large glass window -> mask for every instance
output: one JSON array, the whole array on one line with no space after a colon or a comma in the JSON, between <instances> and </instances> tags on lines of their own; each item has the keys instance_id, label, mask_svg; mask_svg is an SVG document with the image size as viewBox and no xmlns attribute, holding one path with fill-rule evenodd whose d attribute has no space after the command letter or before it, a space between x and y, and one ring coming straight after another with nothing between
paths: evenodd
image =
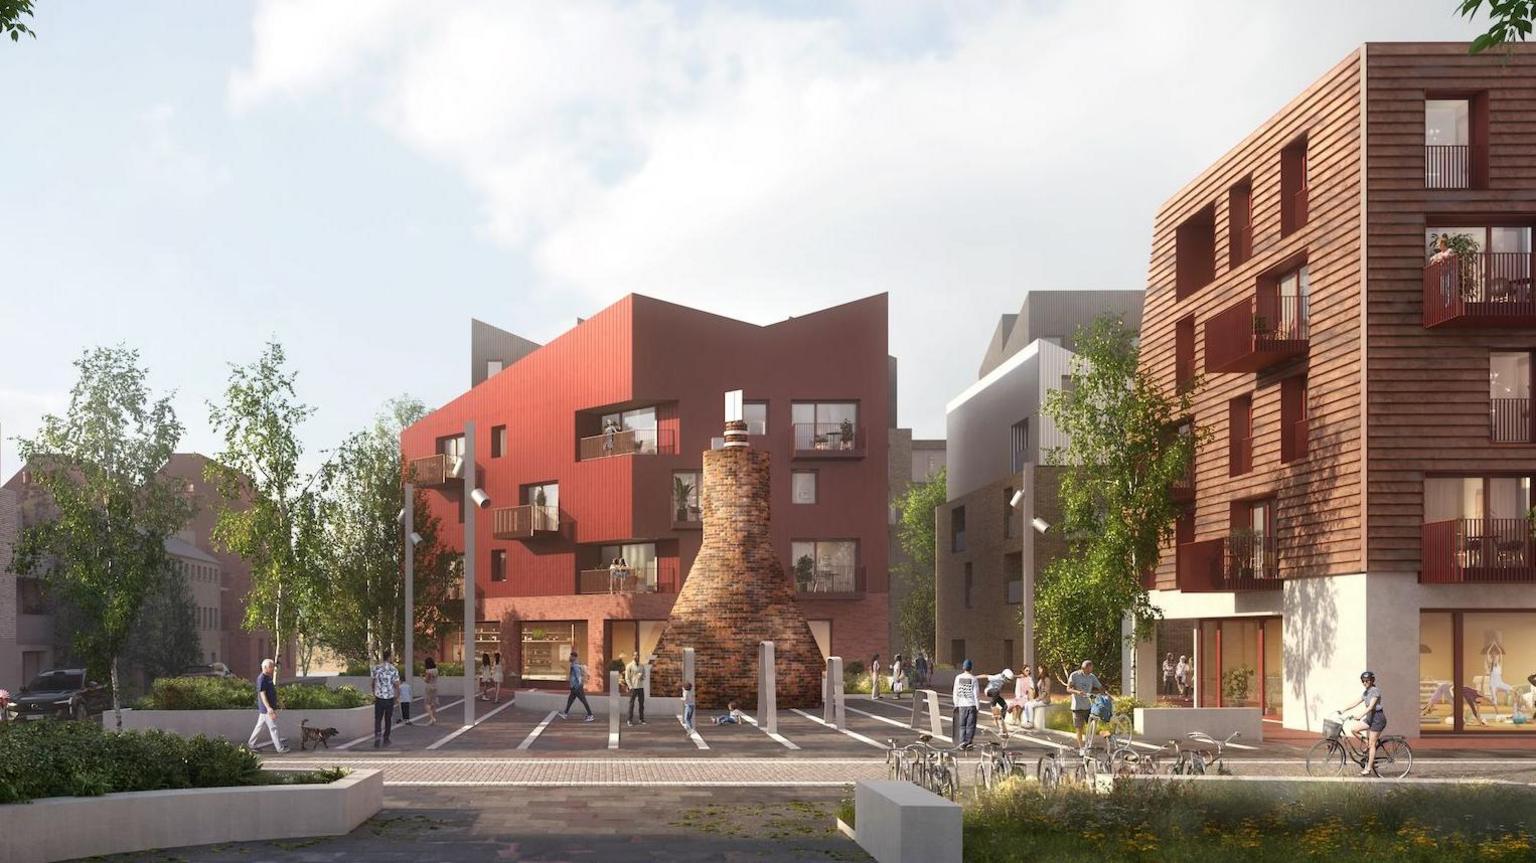
<instances>
[{"instance_id":1,"label":"large glass window","mask_svg":"<svg viewBox=\"0 0 1536 863\"><path fill-rule=\"evenodd\" d=\"M558 511L559 503L559 487L557 482L533 484L522 486L522 503L548 507L552 510Z\"/></svg>"},{"instance_id":2,"label":"large glass window","mask_svg":"<svg viewBox=\"0 0 1536 863\"><path fill-rule=\"evenodd\" d=\"M1276 719L1281 716L1283 698L1282 621L1277 617L1201 620L1187 636L1189 623L1166 621L1159 626L1158 647L1162 661L1172 661L1175 675L1172 686L1161 687L1165 700L1173 704L1193 705L1197 701L1189 690L1191 681L1198 687L1198 705L1204 707L1259 707L1266 718ZM1182 685L1178 672L1185 668Z\"/></svg>"},{"instance_id":3,"label":"large glass window","mask_svg":"<svg viewBox=\"0 0 1536 863\"><path fill-rule=\"evenodd\" d=\"M1446 611L1420 614L1419 678L1421 731L1443 731L1536 733L1536 656L1536 611Z\"/></svg>"},{"instance_id":4,"label":"large glass window","mask_svg":"<svg viewBox=\"0 0 1536 863\"><path fill-rule=\"evenodd\" d=\"M577 652L579 661L590 664L590 658L587 654L587 625L585 621L522 621L521 626L521 672L524 680L543 681L564 681L568 680L569 654L573 649Z\"/></svg>"},{"instance_id":5,"label":"large glass window","mask_svg":"<svg viewBox=\"0 0 1536 863\"><path fill-rule=\"evenodd\" d=\"M656 585L658 556L655 543L627 543L602 546L600 552L601 561L606 568L617 559L627 570L625 581L621 588L625 590L654 590Z\"/></svg>"},{"instance_id":6,"label":"large glass window","mask_svg":"<svg viewBox=\"0 0 1536 863\"><path fill-rule=\"evenodd\" d=\"M858 405L854 402L797 402L792 405L792 417L795 435L795 449L800 450L823 449L854 449L856 444L858 427Z\"/></svg>"},{"instance_id":7,"label":"large glass window","mask_svg":"<svg viewBox=\"0 0 1536 863\"><path fill-rule=\"evenodd\" d=\"M600 424L605 436L611 434L624 436L627 440L614 440L608 454L637 452L651 454L656 453L657 435L656 411L655 407L643 407L602 415Z\"/></svg>"},{"instance_id":8,"label":"large glass window","mask_svg":"<svg viewBox=\"0 0 1536 863\"><path fill-rule=\"evenodd\" d=\"M766 435L768 428L768 403L764 401L748 401L743 403L743 419L747 425L748 435Z\"/></svg>"},{"instance_id":9,"label":"large glass window","mask_svg":"<svg viewBox=\"0 0 1536 863\"><path fill-rule=\"evenodd\" d=\"M699 471L675 471L673 475L672 500L673 522L678 523L696 523L701 520L699 499L701 475Z\"/></svg>"},{"instance_id":10,"label":"large glass window","mask_svg":"<svg viewBox=\"0 0 1536 863\"><path fill-rule=\"evenodd\" d=\"M817 471L792 471L792 501L796 504L815 504L817 500Z\"/></svg>"},{"instance_id":11,"label":"large glass window","mask_svg":"<svg viewBox=\"0 0 1536 863\"><path fill-rule=\"evenodd\" d=\"M798 540L791 543L792 568L795 574L797 589L803 592L853 592L857 589L856 584L858 545L856 541Z\"/></svg>"},{"instance_id":12,"label":"large glass window","mask_svg":"<svg viewBox=\"0 0 1536 863\"><path fill-rule=\"evenodd\" d=\"M465 439L463 435L449 437L439 438L437 442L437 448L439 453L462 459L465 453Z\"/></svg>"},{"instance_id":13,"label":"large glass window","mask_svg":"<svg viewBox=\"0 0 1536 863\"><path fill-rule=\"evenodd\" d=\"M1427 99L1425 103L1425 144L1432 146L1464 146L1469 143L1470 125L1470 105L1467 99Z\"/></svg>"}]
</instances>

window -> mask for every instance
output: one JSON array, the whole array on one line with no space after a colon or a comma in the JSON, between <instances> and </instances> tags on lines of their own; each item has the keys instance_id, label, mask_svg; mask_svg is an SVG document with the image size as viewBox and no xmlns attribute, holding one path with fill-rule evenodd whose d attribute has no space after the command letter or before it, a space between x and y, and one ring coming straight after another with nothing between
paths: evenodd
<instances>
[{"instance_id":1,"label":"window","mask_svg":"<svg viewBox=\"0 0 1536 863\"><path fill-rule=\"evenodd\" d=\"M1029 419L1025 418L1013 424L1011 435L1011 469L1013 473L1020 473L1029 459L1030 451L1030 426Z\"/></svg>"},{"instance_id":2,"label":"window","mask_svg":"<svg viewBox=\"0 0 1536 863\"><path fill-rule=\"evenodd\" d=\"M966 539L965 506L960 506L953 509L951 515L951 552L962 552L966 550Z\"/></svg>"},{"instance_id":3,"label":"window","mask_svg":"<svg viewBox=\"0 0 1536 863\"><path fill-rule=\"evenodd\" d=\"M491 458L500 458L504 456L507 450L507 427L504 425L493 426L491 433Z\"/></svg>"},{"instance_id":4,"label":"window","mask_svg":"<svg viewBox=\"0 0 1536 863\"><path fill-rule=\"evenodd\" d=\"M657 423L655 406L650 406L601 415L600 428L604 430L603 441L604 455L635 453L654 454L657 450ZM608 440L605 432L612 427L619 434L620 439ZM584 453L583 458L589 457Z\"/></svg>"},{"instance_id":5,"label":"window","mask_svg":"<svg viewBox=\"0 0 1536 863\"><path fill-rule=\"evenodd\" d=\"M1236 477L1252 471L1252 400L1249 394L1229 400L1229 475Z\"/></svg>"},{"instance_id":6,"label":"window","mask_svg":"<svg viewBox=\"0 0 1536 863\"><path fill-rule=\"evenodd\" d=\"M1306 137L1302 137L1281 151L1281 235L1286 236L1303 227L1308 221L1308 200L1309 192Z\"/></svg>"},{"instance_id":7,"label":"window","mask_svg":"<svg viewBox=\"0 0 1536 863\"><path fill-rule=\"evenodd\" d=\"M1529 351L1511 352L1490 352L1490 380L1491 441L1497 443L1528 443L1533 440L1531 406L1532 355Z\"/></svg>"},{"instance_id":8,"label":"window","mask_svg":"<svg viewBox=\"0 0 1536 863\"><path fill-rule=\"evenodd\" d=\"M507 577L506 566L506 551L502 549L493 549L491 552L491 573L490 580L493 582L505 582Z\"/></svg>"},{"instance_id":9,"label":"window","mask_svg":"<svg viewBox=\"0 0 1536 863\"><path fill-rule=\"evenodd\" d=\"M1452 97L1428 95L1424 103L1424 184L1426 189L1454 189L1485 188L1487 184L1487 94L1472 95Z\"/></svg>"},{"instance_id":10,"label":"window","mask_svg":"<svg viewBox=\"0 0 1536 863\"><path fill-rule=\"evenodd\" d=\"M504 366L503 361L499 360L490 360L486 362L486 378L489 378L501 372Z\"/></svg>"},{"instance_id":11,"label":"window","mask_svg":"<svg viewBox=\"0 0 1536 863\"><path fill-rule=\"evenodd\" d=\"M1460 519L1521 520L1527 518L1531 507L1531 477L1505 477L1455 476L1451 477L1432 477L1424 479L1424 520L1426 524Z\"/></svg>"},{"instance_id":12,"label":"window","mask_svg":"<svg viewBox=\"0 0 1536 863\"><path fill-rule=\"evenodd\" d=\"M912 453L912 483L924 483L930 481L939 471L945 467L945 449L928 449L914 449Z\"/></svg>"},{"instance_id":13,"label":"window","mask_svg":"<svg viewBox=\"0 0 1536 863\"><path fill-rule=\"evenodd\" d=\"M1229 268L1236 268L1252 257L1252 185L1251 178L1246 178L1230 188L1228 197L1229 245Z\"/></svg>"},{"instance_id":14,"label":"window","mask_svg":"<svg viewBox=\"0 0 1536 863\"><path fill-rule=\"evenodd\" d=\"M858 542L845 540L797 540L791 542L791 559L797 590L801 592L829 592L850 593L858 591L857 571Z\"/></svg>"},{"instance_id":15,"label":"window","mask_svg":"<svg viewBox=\"0 0 1536 863\"><path fill-rule=\"evenodd\" d=\"M1019 553L1010 553L1003 556L1003 567L1005 587L1005 603L1010 604L1018 604L1022 602L1023 582L1023 554Z\"/></svg>"},{"instance_id":16,"label":"window","mask_svg":"<svg viewBox=\"0 0 1536 863\"><path fill-rule=\"evenodd\" d=\"M521 503L525 505L546 506L553 510L558 510L559 504L559 488L557 482L541 483L521 486Z\"/></svg>"},{"instance_id":17,"label":"window","mask_svg":"<svg viewBox=\"0 0 1536 863\"><path fill-rule=\"evenodd\" d=\"M1005 539L1013 537L1014 511L1012 500L1015 491L1013 487L1004 487L1002 499L1002 507L1003 535Z\"/></svg>"},{"instance_id":18,"label":"window","mask_svg":"<svg viewBox=\"0 0 1536 863\"><path fill-rule=\"evenodd\" d=\"M700 471L678 471L673 473L672 502L674 523L695 523L701 520L699 500L700 486Z\"/></svg>"},{"instance_id":19,"label":"window","mask_svg":"<svg viewBox=\"0 0 1536 863\"><path fill-rule=\"evenodd\" d=\"M969 562L964 563L963 588L963 607L970 610L973 606L973 564Z\"/></svg>"},{"instance_id":20,"label":"window","mask_svg":"<svg viewBox=\"0 0 1536 863\"><path fill-rule=\"evenodd\" d=\"M1305 458L1308 450L1307 381L1304 374L1283 379L1281 387L1281 460L1286 463Z\"/></svg>"},{"instance_id":21,"label":"window","mask_svg":"<svg viewBox=\"0 0 1536 863\"><path fill-rule=\"evenodd\" d=\"M966 644L964 639L952 639L950 647L950 663L957 668L960 667L966 658Z\"/></svg>"},{"instance_id":22,"label":"window","mask_svg":"<svg viewBox=\"0 0 1536 863\"><path fill-rule=\"evenodd\" d=\"M1185 392L1192 388L1196 377L1195 354L1195 318L1192 313L1177 321L1175 333L1175 386L1178 391Z\"/></svg>"},{"instance_id":23,"label":"window","mask_svg":"<svg viewBox=\"0 0 1536 863\"><path fill-rule=\"evenodd\" d=\"M461 460L465 454L465 439L463 435L438 438L437 447L438 453L452 456Z\"/></svg>"},{"instance_id":24,"label":"window","mask_svg":"<svg viewBox=\"0 0 1536 863\"><path fill-rule=\"evenodd\" d=\"M620 559L628 566L634 577L634 589L642 591L654 591L657 583L658 555L656 543L626 543L601 546L599 553L601 568L606 569L613 560Z\"/></svg>"},{"instance_id":25,"label":"window","mask_svg":"<svg viewBox=\"0 0 1536 863\"><path fill-rule=\"evenodd\" d=\"M1011 666L1015 664L1014 639L1003 639L1003 661L1005 665Z\"/></svg>"},{"instance_id":26,"label":"window","mask_svg":"<svg viewBox=\"0 0 1536 863\"><path fill-rule=\"evenodd\" d=\"M1207 206L1188 219L1175 230L1175 278L1176 298L1181 300L1215 279L1215 204Z\"/></svg>"},{"instance_id":27,"label":"window","mask_svg":"<svg viewBox=\"0 0 1536 863\"><path fill-rule=\"evenodd\" d=\"M858 405L854 402L797 402L792 405L795 450L851 450L856 448L858 429Z\"/></svg>"},{"instance_id":28,"label":"window","mask_svg":"<svg viewBox=\"0 0 1536 863\"><path fill-rule=\"evenodd\" d=\"M813 471L798 471L792 471L792 503L797 504L815 504L817 500L817 473Z\"/></svg>"},{"instance_id":29,"label":"window","mask_svg":"<svg viewBox=\"0 0 1536 863\"><path fill-rule=\"evenodd\" d=\"M748 435L766 435L768 428L768 401L746 401L743 405L743 419L747 425Z\"/></svg>"},{"instance_id":30,"label":"window","mask_svg":"<svg viewBox=\"0 0 1536 863\"><path fill-rule=\"evenodd\" d=\"M1260 499L1234 502L1231 506L1231 532L1227 542L1228 566L1234 577L1241 579L1278 577L1276 554L1275 501L1271 498Z\"/></svg>"}]
</instances>

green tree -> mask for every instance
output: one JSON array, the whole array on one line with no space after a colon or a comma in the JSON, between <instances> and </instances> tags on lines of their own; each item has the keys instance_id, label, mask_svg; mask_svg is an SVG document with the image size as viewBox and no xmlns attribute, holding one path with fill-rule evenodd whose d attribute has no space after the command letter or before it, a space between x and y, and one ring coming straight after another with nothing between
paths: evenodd
<instances>
[{"instance_id":1,"label":"green tree","mask_svg":"<svg viewBox=\"0 0 1536 863\"><path fill-rule=\"evenodd\" d=\"M404 611L404 536L397 516L403 505L405 466L399 440L401 430L427 414L422 402L403 396L389 402L372 427L348 436L322 471L322 515L329 577L318 609L320 638L326 646L351 662L369 662L384 647L399 649L403 641ZM429 511L423 492L416 492L413 530L423 538L415 547L414 585L417 634L424 648L430 647L442 622L439 618L450 590L451 557L438 541L439 522Z\"/></svg>"},{"instance_id":2,"label":"green tree","mask_svg":"<svg viewBox=\"0 0 1536 863\"><path fill-rule=\"evenodd\" d=\"M298 438L298 428L314 411L298 399L294 385L298 373L287 370L283 347L272 341L254 363L243 367L232 365L223 404L210 404L210 425L223 439L223 451L204 471L224 500L211 535L215 541L250 565L252 586L246 601L245 628L271 630L275 655L293 638L298 642L305 671L313 649L311 609L315 609L323 581L321 544L323 533L314 483L318 475L304 472L300 464L304 449Z\"/></svg>"},{"instance_id":3,"label":"green tree","mask_svg":"<svg viewBox=\"0 0 1536 863\"><path fill-rule=\"evenodd\" d=\"M20 20L23 16L33 17L33 0L0 0L0 34L8 34L13 42L19 41L20 36L24 34L36 38L36 33Z\"/></svg>"},{"instance_id":4,"label":"green tree","mask_svg":"<svg viewBox=\"0 0 1536 863\"><path fill-rule=\"evenodd\" d=\"M1157 565L1162 545L1173 539L1179 508L1170 495L1171 485L1185 475L1208 431L1191 427L1190 434L1178 434L1179 425L1192 414L1192 396L1199 383L1176 394L1165 393L1137 363L1137 334L1117 318L1103 317L1079 330L1070 386L1049 392L1043 409L1067 438L1068 446L1051 450L1049 460L1062 466L1059 499L1068 551L1045 568L1036 587L1036 632L1038 653L1047 664L1065 670L1085 659L1094 659L1103 677L1118 679L1122 620L1129 614L1140 638L1159 614L1150 603L1140 577Z\"/></svg>"},{"instance_id":5,"label":"green tree","mask_svg":"<svg viewBox=\"0 0 1536 863\"><path fill-rule=\"evenodd\" d=\"M1470 53L1479 53L1495 46L1509 44L1515 41L1524 41L1531 35L1533 18L1536 18L1536 0L1460 0L1456 9L1462 17L1472 19L1487 5L1490 25L1487 31L1473 39L1469 49Z\"/></svg>"},{"instance_id":6,"label":"green tree","mask_svg":"<svg viewBox=\"0 0 1536 863\"><path fill-rule=\"evenodd\" d=\"M174 482L159 475L184 431L167 397L153 398L136 351L120 346L87 350L75 364L79 373L65 417L46 415L36 437L18 440L19 453L49 500L52 517L25 529L15 554L18 572L43 574L53 595L70 606L72 618L80 623L71 634L71 647L94 672L109 674L116 725L121 728L121 687L119 663L146 598L162 584L169 565L164 541L190 517L190 507Z\"/></svg>"},{"instance_id":7,"label":"green tree","mask_svg":"<svg viewBox=\"0 0 1536 863\"><path fill-rule=\"evenodd\" d=\"M186 576L171 560L157 588L146 597L125 653L129 662L143 671L148 680L181 674L188 666L197 664L202 657L200 640L197 629L196 607Z\"/></svg>"},{"instance_id":8,"label":"green tree","mask_svg":"<svg viewBox=\"0 0 1536 863\"><path fill-rule=\"evenodd\" d=\"M907 591L898 607L898 626L907 650L922 649L935 656L936 609L935 604L936 530L935 511L947 501L946 472L941 468L928 482L913 484L898 501L898 539L908 559L896 573Z\"/></svg>"}]
</instances>

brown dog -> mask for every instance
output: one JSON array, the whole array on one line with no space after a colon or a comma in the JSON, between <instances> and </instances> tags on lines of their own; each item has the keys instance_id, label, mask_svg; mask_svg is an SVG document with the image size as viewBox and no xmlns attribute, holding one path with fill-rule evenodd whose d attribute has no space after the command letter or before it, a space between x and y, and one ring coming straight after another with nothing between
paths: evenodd
<instances>
[{"instance_id":1,"label":"brown dog","mask_svg":"<svg viewBox=\"0 0 1536 863\"><path fill-rule=\"evenodd\" d=\"M307 750L309 744L313 743L318 746L323 746L328 749L328 740L339 733L335 727L321 728L312 728L307 725L307 718L301 722L301 751Z\"/></svg>"}]
</instances>

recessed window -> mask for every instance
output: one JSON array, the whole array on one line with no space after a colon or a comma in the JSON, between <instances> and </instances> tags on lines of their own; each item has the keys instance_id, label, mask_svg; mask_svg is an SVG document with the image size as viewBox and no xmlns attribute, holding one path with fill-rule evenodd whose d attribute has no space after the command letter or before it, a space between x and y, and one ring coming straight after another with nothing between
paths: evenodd
<instances>
[{"instance_id":1,"label":"recessed window","mask_svg":"<svg viewBox=\"0 0 1536 863\"><path fill-rule=\"evenodd\" d=\"M1175 385L1179 392L1187 391L1193 387L1196 374L1195 359L1195 317L1191 314L1177 321L1175 332Z\"/></svg>"},{"instance_id":2,"label":"recessed window","mask_svg":"<svg viewBox=\"0 0 1536 863\"><path fill-rule=\"evenodd\" d=\"M1281 235L1286 236L1307 224L1309 211L1309 191L1307 139L1302 137L1281 151Z\"/></svg>"},{"instance_id":3,"label":"recessed window","mask_svg":"<svg viewBox=\"0 0 1536 863\"><path fill-rule=\"evenodd\" d=\"M963 552L967 549L966 536L966 517L964 505L953 508L951 515L951 552Z\"/></svg>"},{"instance_id":4,"label":"recessed window","mask_svg":"<svg viewBox=\"0 0 1536 863\"><path fill-rule=\"evenodd\" d=\"M1028 459L1030 443L1030 427L1029 419L1025 418L1013 424L1011 432L1011 469L1014 474L1022 471Z\"/></svg>"},{"instance_id":5,"label":"recessed window","mask_svg":"<svg viewBox=\"0 0 1536 863\"><path fill-rule=\"evenodd\" d=\"M858 437L858 405L854 402L797 402L792 405L795 449L800 451L817 450L852 450L856 448Z\"/></svg>"},{"instance_id":6,"label":"recessed window","mask_svg":"<svg viewBox=\"0 0 1536 863\"><path fill-rule=\"evenodd\" d=\"M952 639L950 647L950 663L954 666L959 667L967 657L966 654L966 643L964 639Z\"/></svg>"},{"instance_id":7,"label":"recessed window","mask_svg":"<svg viewBox=\"0 0 1536 863\"><path fill-rule=\"evenodd\" d=\"M1215 207L1212 203L1188 219L1176 229L1175 242L1175 278L1176 298L1182 299L1215 279Z\"/></svg>"},{"instance_id":8,"label":"recessed window","mask_svg":"<svg viewBox=\"0 0 1536 863\"><path fill-rule=\"evenodd\" d=\"M503 361L499 360L490 360L486 362L486 377L489 378L494 376L502 371L504 367Z\"/></svg>"},{"instance_id":9,"label":"recessed window","mask_svg":"<svg viewBox=\"0 0 1536 863\"><path fill-rule=\"evenodd\" d=\"M1252 471L1252 396L1246 395L1229 400L1229 475L1236 477Z\"/></svg>"},{"instance_id":10,"label":"recessed window","mask_svg":"<svg viewBox=\"0 0 1536 863\"><path fill-rule=\"evenodd\" d=\"M465 456L465 439L463 435L438 438L436 452L461 459Z\"/></svg>"},{"instance_id":11,"label":"recessed window","mask_svg":"<svg viewBox=\"0 0 1536 863\"><path fill-rule=\"evenodd\" d=\"M500 458L506 453L507 447L507 436L508 434L506 425L500 425L492 428L491 439L491 458Z\"/></svg>"},{"instance_id":12,"label":"recessed window","mask_svg":"<svg viewBox=\"0 0 1536 863\"><path fill-rule=\"evenodd\" d=\"M507 574L506 569L506 551L501 549L493 549L491 552L491 575L490 580L493 582L502 582L506 581Z\"/></svg>"},{"instance_id":13,"label":"recessed window","mask_svg":"<svg viewBox=\"0 0 1536 863\"><path fill-rule=\"evenodd\" d=\"M1281 460L1286 463L1304 458L1308 452L1307 379L1304 374L1283 379L1281 387Z\"/></svg>"},{"instance_id":14,"label":"recessed window","mask_svg":"<svg viewBox=\"0 0 1536 863\"><path fill-rule=\"evenodd\" d=\"M1496 443L1530 443L1533 439L1531 401L1532 379L1532 353L1528 351L1509 352L1495 351L1490 353L1490 366L1489 385L1491 424L1491 440Z\"/></svg>"},{"instance_id":15,"label":"recessed window","mask_svg":"<svg viewBox=\"0 0 1536 863\"><path fill-rule=\"evenodd\" d=\"M531 484L522 486L520 490L521 503L525 505L544 506L557 510L559 506L559 486L557 482Z\"/></svg>"},{"instance_id":16,"label":"recessed window","mask_svg":"<svg viewBox=\"0 0 1536 863\"><path fill-rule=\"evenodd\" d=\"M1246 178L1230 188L1228 197L1229 235L1229 267L1236 268L1251 258L1253 241L1252 226L1252 184L1251 179Z\"/></svg>"},{"instance_id":17,"label":"recessed window","mask_svg":"<svg viewBox=\"0 0 1536 863\"><path fill-rule=\"evenodd\" d=\"M815 504L817 500L817 471L792 471L792 501L796 504Z\"/></svg>"},{"instance_id":18,"label":"recessed window","mask_svg":"<svg viewBox=\"0 0 1536 863\"><path fill-rule=\"evenodd\" d=\"M768 431L768 401L746 401L743 405L743 419L747 425L748 435L766 435Z\"/></svg>"},{"instance_id":19,"label":"recessed window","mask_svg":"<svg viewBox=\"0 0 1536 863\"><path fill-rule=\"evenodd\" d=\"M1487 137L1488 117L1486 92L1472 95L1447 96L1430 94L1424 101L1424 184L1426 189L1463 189L1487 187Z\"/></svg>"},{"instance_id":20,"label":"recessed window","mask_svg":"<svg viewBox=\"0 0 1536 863\"><path fill-rule=\"evenodd\" d=\"M700 488L700 473L696 471L678 471L673 473L672 501L673 519L674 523L693 523L701 520L699 500Z\"/></svg>"},{"instance_id":21,"label":"recessed window","mask_svg":"<svg viewBox=\"0 0 1536 863\"><path fill-rule=\"evenodd\" d=\"M823 592L852 593L858 591L858 542L849 540L793 540L791 544L791 567L798 591L813 593Z\"/></svg>"}]
</instances>

